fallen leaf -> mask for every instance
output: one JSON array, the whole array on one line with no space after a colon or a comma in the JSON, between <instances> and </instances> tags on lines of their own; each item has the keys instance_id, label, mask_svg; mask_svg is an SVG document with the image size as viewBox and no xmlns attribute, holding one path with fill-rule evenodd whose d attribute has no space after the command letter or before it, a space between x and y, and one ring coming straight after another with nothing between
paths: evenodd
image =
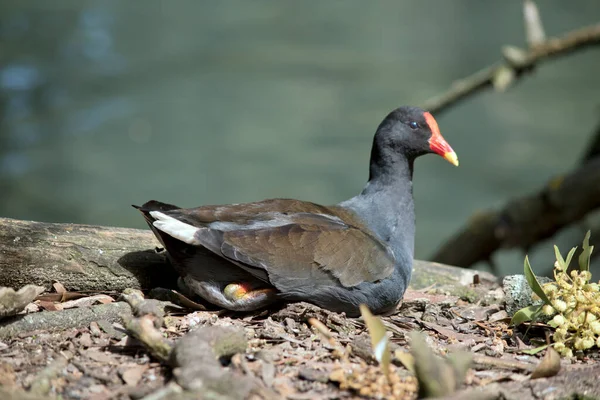
<instances>
[{"instance_id":1,"label":"fallen leaf","mask_svg":"<svg viewBox=\"0 0 600 400\"><path fill-rule=\"evenodd\" d=\"M55 303L51 301L39 300L38 305L45 310L50 311L57 311L62 310L62 306L58 303Z\"/></svg>"},{"instance_id":2,"label":"fallen leaf","mask_svg":"<svg viewBox=\"0 0 600 400\"><path fill-rule=\"evenodd\" d=\"M83 307L88 307L97 304L106 304L114 302L113 298L107 295L101 294L98 295L90 296L64 302L61 305L63 309Z\"/></svg>"},{"instance_id":3,"label":"fallen leaf","mask_svg":"<svg viewBox=\"0 0 600 400\"><path fill-rule=\"evenodd\" d=\"M56 293L61 294L63 294L67 292L66 288L60 282L56 281L52 284L52 285L56 292Z\"/></svg>"},{"instance_id":4,"label":"fallen leaf","mask_svg":"<svg viewBox=\"0 0 600 400\"><path fill-rule=\"evenodd\" d=\"M26 314L38 312L40 311L40 306L34 303L29 303L23 310L24 313Z\"/></svg>"},{"instance_id":5,"label":"fallen leaf","mask_svg":"<svg viewBox=\"0 0 600 400\"><path fill-rule=\"evenodd\" d=\"M64 302L70 300L86 297L87 295L82 293L76 292L66 292L64 293L48 293L42 294L36 297L36 300L46 301L59 302Z\"/></svg>"},{"instance_id":6,"label":"fallen leaf","mask_svg":"<svg viewBox=\"0 0 600 400\"><path fill-rule=\"evenodd\" d=\"M551 377L556 375L560 371L561 365L560 360L560 356L556 350L552 347L548 347L544 357L533 372L530 379L535 379L543 377Z\"/></svg>"},{"instance_id":7,"label":"fallen leaf","mask_svg":"<svg viewBox=\"0 0 600 400\"><path fill-rule=\"evenodd\" d=\"M510 317L508 314L505 310L501 310L489 316L488 321L491 322L496 322L500 321L507 320L507 323L510 319Z\"/></svg>"},{"instance_id":8,"label":"fallen leaf","mask_svg":"<svg viewBox=\"0 0 600 400\"><path fill-rule=\"evenodd\" d=\"M190 299L182 294L174 290L172 290L173 294L179 299L181 306L185 307L189 309L200 311L205 311L207 310L205 306L201 304L195 302Z\"/></svg>"}]
</instances>

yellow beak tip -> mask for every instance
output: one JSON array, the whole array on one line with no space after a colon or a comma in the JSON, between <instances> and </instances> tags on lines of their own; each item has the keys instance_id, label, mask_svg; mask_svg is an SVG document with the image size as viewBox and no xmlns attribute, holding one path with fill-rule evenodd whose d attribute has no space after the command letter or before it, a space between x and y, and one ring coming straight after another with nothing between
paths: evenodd
<instances>
[{"instance_id":1,"label":"yellow beak tip","mask_svg":"<svg viewBox=\"0 0 600 400\"><path fill-rule=\"evenodd\" d=\"M459 166L459 162L456 153L452 151L453 152L448 152L444 154L444 158L449 162L455 166Z\"/></svg>"}]
</instances>

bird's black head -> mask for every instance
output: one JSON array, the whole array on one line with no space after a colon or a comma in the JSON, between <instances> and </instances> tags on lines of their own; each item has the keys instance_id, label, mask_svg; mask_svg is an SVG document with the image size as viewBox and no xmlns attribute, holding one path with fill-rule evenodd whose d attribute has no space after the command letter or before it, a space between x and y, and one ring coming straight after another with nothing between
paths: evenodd
<instances>
[{"instance_id":1,"label":"bird's black head","mask_svg":"<svg viewBox=\"0 0 600 400\"><path fill-rule=\"evenodd\" d=\"M417 157L429 153L435 153L441 156L454 165L458 166L458 160L456 154L442 136L436 121L431 114L417 107L409 107L405 106L396 109L386 116L377 129L372 157L393 158L395 154L402 156L411 162Z\"/></svg>"}]
</instances>

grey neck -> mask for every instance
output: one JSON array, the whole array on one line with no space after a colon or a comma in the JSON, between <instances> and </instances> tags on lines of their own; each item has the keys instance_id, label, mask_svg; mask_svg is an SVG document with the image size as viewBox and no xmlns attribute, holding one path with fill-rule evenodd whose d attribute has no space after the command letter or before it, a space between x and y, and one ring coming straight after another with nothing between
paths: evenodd
<instances>
[{"instance_id":1,"label":"grey neck","mask_svg":"<svg viewBox=\"0 0 600 400\"><path fill-rule=\"evenodd\" d=\"M413 161L402 157L396 156L393 163L377 163L372 160L370 178L363 190L360 194L339 204L341 206L354 212L378 237L389 245L396 257L403 256L406 260L397 259L398 263L411 266L414 252L415 218L412 185Z\"/></svg>"}]
</instances>

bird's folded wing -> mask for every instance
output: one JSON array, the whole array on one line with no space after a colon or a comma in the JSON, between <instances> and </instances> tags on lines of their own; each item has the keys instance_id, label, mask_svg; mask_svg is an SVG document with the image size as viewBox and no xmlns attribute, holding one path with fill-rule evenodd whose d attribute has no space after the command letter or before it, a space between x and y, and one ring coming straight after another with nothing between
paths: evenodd
<instances>
[{"instance_id":1,"label":"bird's folded wing","mask_svg":"<svg viewBox=\"0 0 600 400\"><path fill-rule=\"evenodd\" d=\"M246 269L262 279L275 276L291 279L313 279L320 284L329 279L333 285L338 282L347 287L354 286L362 282L373 282L390 276L394 269L394 257L390 249L347 212L339 209L295 200L277 199L261 202L222 206L206 206L193 209L181 209L152 212L154 227L191 245L202 246Z\"/></svg>"},{"instance_id":2,"label":"bird's folded wing","mask_svg":"<svg viewBox=\"0 0 600 400\"><path fill-rule=\"evenodd\" d=\"M362 282L373 282L390 276L394 268L394 259L387 247L378 240L356 228L348 227L326 227L322 225L310 225L294 223L277 227L252 230L239 230L224 232L220 250L222 255L230 260L266 270L269 275L282 276L301 279L314 278L319 279L315 283L326 283L321 280L333 277L346 287L355 286Z\"/></svg>"}]
</instances>

